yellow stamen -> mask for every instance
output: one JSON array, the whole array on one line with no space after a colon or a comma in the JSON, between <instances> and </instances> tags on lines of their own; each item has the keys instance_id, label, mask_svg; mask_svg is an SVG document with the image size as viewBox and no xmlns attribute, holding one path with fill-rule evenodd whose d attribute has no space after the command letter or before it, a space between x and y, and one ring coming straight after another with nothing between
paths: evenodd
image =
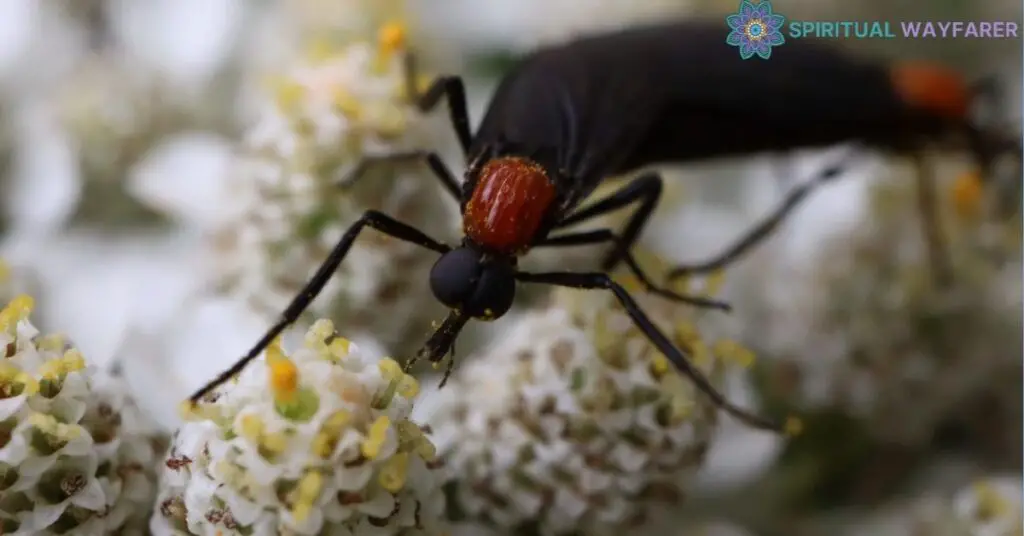
<instances>
[{"instance_id":1,"label":"yellow stamen","mask_svg":"<svg viewBox=\"0 0 1024 536\"><path fill-rule=\"evenodd\" d=\"M383 358L378 363L378 367L384 380L389 382L399 377L403 374L402 367L394 360L390 358Z\"/></svg>"},{"instance_id":2,"label":"yellow stamen","mask_svg":"<svg viewBox=\"0 0 1024 536\"><path fill-rule=\"evenodd\" d=\"M264 430L264 424L261 418L254 414L246 414L239 418L236 433L254 444L259 442Z\"/></svg>"},{"instance_id":3,"label":"yellow stamen","mask_svg":"<svg viewBox=\"0 0 1024 536\"><path fill-rule=\"evenodd\" d=\"M312 339L318 342L322 342L334 335L335 328L332 322L328 319L319 319L311 326L307 333L308 333L307 337Z\"/></svg>"},{"instance_id":4,"label":"yellow stamen","mask_svg":"<svg viewBox=\"0 0 1024 536\"><path fill-rule=\"evenodd\" d=\"M669 362L667 358L662 354L658 354L652 359L651 366L652 373L656 376L660 376L666 373L669 369Z\"/></svg>"},{"instance_id":5,"label":"yellow stamen","mask_svg":"<svg viewBox=\"0 0 1024 536\"><path fill-rule=\"evenodd\" d=\"M78 349L73 348L64 353L63 360L66 372L74 372L82 370L85 368L86 364L84 357Z\"/></svg>"},{"instance_id":6,"label":"yellow stamen","mask_svg":"<svg viewBox=\"0 0 1024 536\"><path fill-rule=\"evenodd\" d=\"M409 453L398 453L386 462L381 468L378 480L379 484L386 490L392 493L397 493L404 487L407 477L409 461Z\"/></svg>"},{"instance_id":7,"label":"yellow stamen","mask_svg":"<svg viewBox=\"0 0 1024 536\"><path fill-rule=\"evenodd\" d=\"M332 341L328 348L331 355L336 358L342 358L348 355L350 351L351 343L348 339L338 337Z\"/></svg>"},{"instance_id":8,"label":"yellow stamen","mask_svg":"<svg viewBox=\"0 0 1024 536\"><path fill-rule=\"evenodd\" d=\"M753 352L734 341L728 340L720 340L715 343L713 353L722 359L730 361L744 368L750 367L755 362L755 357Z\"/></svg>"},{"instance_id":9,"label":"yellow stamen","mask_svg":"<svg viewBox=\"0 0 1024 536\"><path fill-rule=\"evenodd\" d=\"M376 458L379 454L387 437L387 433L390 427L390 419L385 415L377 418L368 431L367 437L361 445L361 451L364 456L371 459Z\"/></svg>"},{"instance_id":10,"label":"yellow stamen","mask_svg":"<svg viewBox=\"0 0 1024 536\"><path fill-rule=\"evenodd\" d=\"M260 443L263 448L271 453L271 454L276 455L283 453L287 448L288 444L288 436L283 433L270 433L263 436Z\"/></svg>"},{"instance_id":11,"label":"yellow stamen","mask_svg":"<svg viewBox=\"0 0 1024 536\"><path fill-rule=\"evenodd\" d=\"M306 94L306 88L297 82L282 77L270 80L268 84L274 96L275 102L280 109L286 113L292 113L297 110L300 103Z\"/></svg>"},{"instance_id":12,"label":"yellow stamen","mask_svg":"<svg viewBox=\"0 0 1024 536\"><path fill-rule=\"evenodd\" d=\"M298 390L298 370L295 364L286 358L282 358L272 363L269 367L269 380L273 395L276 401L283 403L293 402ZM268 348L268 358L270 354Z\"/></svg>"},{"instance_id":13,"label":"yellow stamen","mask_svg":"<svg viewBox=\"0 0 1024 536\"><path fill-rule=\"evenodd\" d=\"M286 360L286 357L281 346L280 338L275 338L268 346L265 352L265 357L267 365L272 365L280 361Z\"/></svg>"},{"instance_id":14,"label":"yellow stamen","mask_svg":"<svg viewBox=\"0 0 1024 536\"><path fill-rule=\"evenodd\" d=\"M353 120L359 120L363 115L363 107L359 100L343 87L334 87L331 92L333 105L339 112Z\"/></svg>"},{"instance_id":15,"label":"yellow stamen","mask_svg":"<svg viewBox=\"0 0 1024 536\"><path fill-rule=\"evenodd\" d=\"M801 434L803 430L803 422L799 418L790 416L792 417L788 417L785 423L784 428L786 435L793 437Z\"/></svg>"},{"instance_id":16,"label":"yellow stamen","mask_svg":"<svg viewBox=\"0 0 1024 536\"><path fill-rule=\"evenodd\" d=\"M26 319L30 314L34 308L34 301L32 297L23 294L15 297L0 311L0 327L5 331L10 331L19 322Z\"/></svg>"},{"instance_id":17,"label":"yellow stamen","mask_svg":"<svg viewBox=\"0 0 1024 536\"><path fill-rule=\"evenodd\" d=\"M407 29L405 25L399 22L390 22L383 25L378 32L378 47L382 55L388 57L405 47L407 38Z\"/></svg>"},{"instance_id":18,"label":"yellow stamen","mask_svg":"<svg viewBox=\"0 0 1024 536\"><path fill-rule=\"evenodd\" d=\"M15 376L15 381L23 385L24 389L23 393L28 396L32 396L38 394L40 387L38 381L27 374L21 373Z\"/></svg>"},{"instance_id":19,"label":"yellow stamen","mask_svg":"<svg viewBox=\"0 0 1024 536\"><path fill-rule=\"evenodd\" d=\"M709 275L705 282L705 291L707 296L715 296L720 292L724 284L726 275L724 270L719 269Z\"/></svg>"},{"instance_id":20,"label":"yellow stamen","mask_svg":"<svg viewBox=\"0 0 1024 536\"><path fill-rule=\"evenodd\" d=\"M40 350L57 352L58 351L63 352L65 342L63 336L59 334L51 334L38 337L35 341L36 345Z\"/></svg>"},{"instance_id":21,"label":"yellow stamen","mask_svg":"<svg viewBox=\"0 0 1024 536\"><path fill-rule=\"evenodd\" d=\"M435 460L437 456L436 447L427 438L423 437L418 441L414 451L420 458L427 462L431 462Z\"/></svg>"},{"instance_id":22,"label":"yellow stamen","mask_svg":"<svg viewBox=\"0 0 1024 536\"><path fill-rule=\"evenodd\" d=\"M978 481L971 486L977 497L978 505L977 519L990 520L1007 515L1013 507L1006 497L1001 496L995 488L987 482L983 481Z\"/></svg>"},{"instance_id":23,"label":"yellow stamen","mask_svg":"<svg viewBox=\"0 0 1024 536\"><path fill-rule=\"evenodd\" d=\"M973 219L977 217L980 212L983 198L983 184L980 175L976 173L966 173L959 176L952 185L950 191L954 210L957 216L963 219Z\"/></svg>"},{"instance_id":24,"label":"yellow stamen","mask_svg":"<svg viewBox=\"0 0 1024 536\"><path fill-rule=\"evenodd\" d=\"M417 380L413 377L409 375L403 375L399 382L397 391L400 396L407 399L412 399L418 395L420 387Z\"/></svg>"},{"instance_id":25,"label":"yellow stamen","mask_svg":"<svg viewBox=\"0 0 1024 536\"><path fill-rule=\"evenodd\" d=\"M346 410L339 410L331 415L325 422L322 428L314 438L311 449L314 454L322 458L327 458L331 456L339 438L346 427L348 427L352 420L352 414Z\"/></svg>"}]
</instances>

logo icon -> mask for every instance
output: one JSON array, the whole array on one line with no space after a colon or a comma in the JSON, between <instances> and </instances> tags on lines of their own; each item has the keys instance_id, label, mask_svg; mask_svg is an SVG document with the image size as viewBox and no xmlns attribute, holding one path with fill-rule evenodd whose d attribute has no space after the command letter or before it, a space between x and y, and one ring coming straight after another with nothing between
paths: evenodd
<instances>
[{"instance_id":1,"label":"logo icon","mask_svg":"<svg viewBox=\"0 0 1024 536\"><path fill-rule=\"evenodd\" d=\"M770 58L772 47L782 45L785 41L782 31L785 20L784 16L773 13L771 4L769 0L761 0L756 4L748 0L741 0L737 14L726 16L726 22L731 30L726 39L726 43L739 49L740 57L745 60L757 56L766 60Z\"/></svg>"}]
</instances>

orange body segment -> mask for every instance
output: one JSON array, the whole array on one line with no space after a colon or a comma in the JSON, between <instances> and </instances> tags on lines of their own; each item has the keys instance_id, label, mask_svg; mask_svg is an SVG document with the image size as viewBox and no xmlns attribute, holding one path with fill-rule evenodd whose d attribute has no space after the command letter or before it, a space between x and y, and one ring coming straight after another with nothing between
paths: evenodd
<instances>
[{"instance_id":1,"label":"orange body segment","mask_svg":"<svg viewBox=\"0 0 1024 536\"><path fill-rule=\"evenodd\" d=\"M971 97L971 93L968 85L960 74L946 67L924 63L909 62L894 65L890 70L893 87L906 103L952 119L962 119L968 114Z\"/></svg>"},{"instance_id":2,"label":"orange body segment","mask_svg":"<svg viewBox=\"0 0 1024 536\"><path fill-rule=\"evenodd\" d=\"M507 157L492 160L483 167L477 184L464 213L464 233L473 242L499 253L508 254L519 254L528 248L556 195L556 190L543 168L524 158Z\"/></svg>"}]
</instances>

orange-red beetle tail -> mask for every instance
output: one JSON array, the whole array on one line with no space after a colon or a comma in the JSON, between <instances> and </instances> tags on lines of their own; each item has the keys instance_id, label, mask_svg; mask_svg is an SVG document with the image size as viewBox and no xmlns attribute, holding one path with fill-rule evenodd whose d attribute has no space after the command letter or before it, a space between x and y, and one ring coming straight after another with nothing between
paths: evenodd
<instances>
[{"instance_id":1,"label":"orange-red beetle tail","mask_svg":"<svg viewBox=\"0 0 1024 536\"><path fill-rule=\"evenodd\" d=\"M890 70L893 87L903 100L908 104L951 119L965 119L969 112L973 93L968 83L962 75L946 67L920 62L906 62L893 65Z\"/></svg>"}]
</instances>

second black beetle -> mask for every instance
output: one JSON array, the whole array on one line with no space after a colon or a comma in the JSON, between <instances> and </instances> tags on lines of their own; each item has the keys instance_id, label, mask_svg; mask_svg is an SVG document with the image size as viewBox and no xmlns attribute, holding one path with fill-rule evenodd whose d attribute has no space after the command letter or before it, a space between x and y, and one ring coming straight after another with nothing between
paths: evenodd
<instances>
[{"instance_id":1,"label":"second black beetle","mask_svg":"<svg viewBox=\"0 0 1024 536\"><path fill-rule=\"evenodd\" d=\"M431 110L444 96L468 165L462 182L432 153L391 154L364 160L349 180L356 180L367 166L380 161L424 159L462 209L464 240L454 247L440 243L416 229L377 211L368 211L346 231L320 268L273 326L241 360L192 396L193 403L240 371L306 309L333 274L362 230L368 227L441 254L429 275L433 294L452 311L420 351L433 362L445 358L462 328L469 320L495 321L512 307L518 282L611 291L640 329L665 356L720 408L752 426L779 431L780 425L740 409L728 401L671 341L655 327L626 291L606 274L622 261L650 290L667 298L702 306L726 308L722 303L680 295L653 285L629 253L662 194L662 180L657 173L644 173L613 194L579 207L603 180L656 163L685 161L853 141L900 151L918 148L923 142L957 134L986 163L991 139L966 121L967 91L955 75L937 68L860 63L810 41L786 43L767 62L743 61L725 41L727 27L723 24L674 23L585 38L530 55L501 82L475 135L471 132L462 81L457 77L441 77L417 101L422 110ZM558 272L530 273L517 270L518 259L535 247L561 247L600 243L612 244L600 272L582 273ZM782 208L729 253L701 267L718 267L767 233L814 185L838 175L841 165L829 167L790 196ZM607 229L567 233L562 229L633 204L637 207L622 233Z\"/></svg>"}]
</instances>

